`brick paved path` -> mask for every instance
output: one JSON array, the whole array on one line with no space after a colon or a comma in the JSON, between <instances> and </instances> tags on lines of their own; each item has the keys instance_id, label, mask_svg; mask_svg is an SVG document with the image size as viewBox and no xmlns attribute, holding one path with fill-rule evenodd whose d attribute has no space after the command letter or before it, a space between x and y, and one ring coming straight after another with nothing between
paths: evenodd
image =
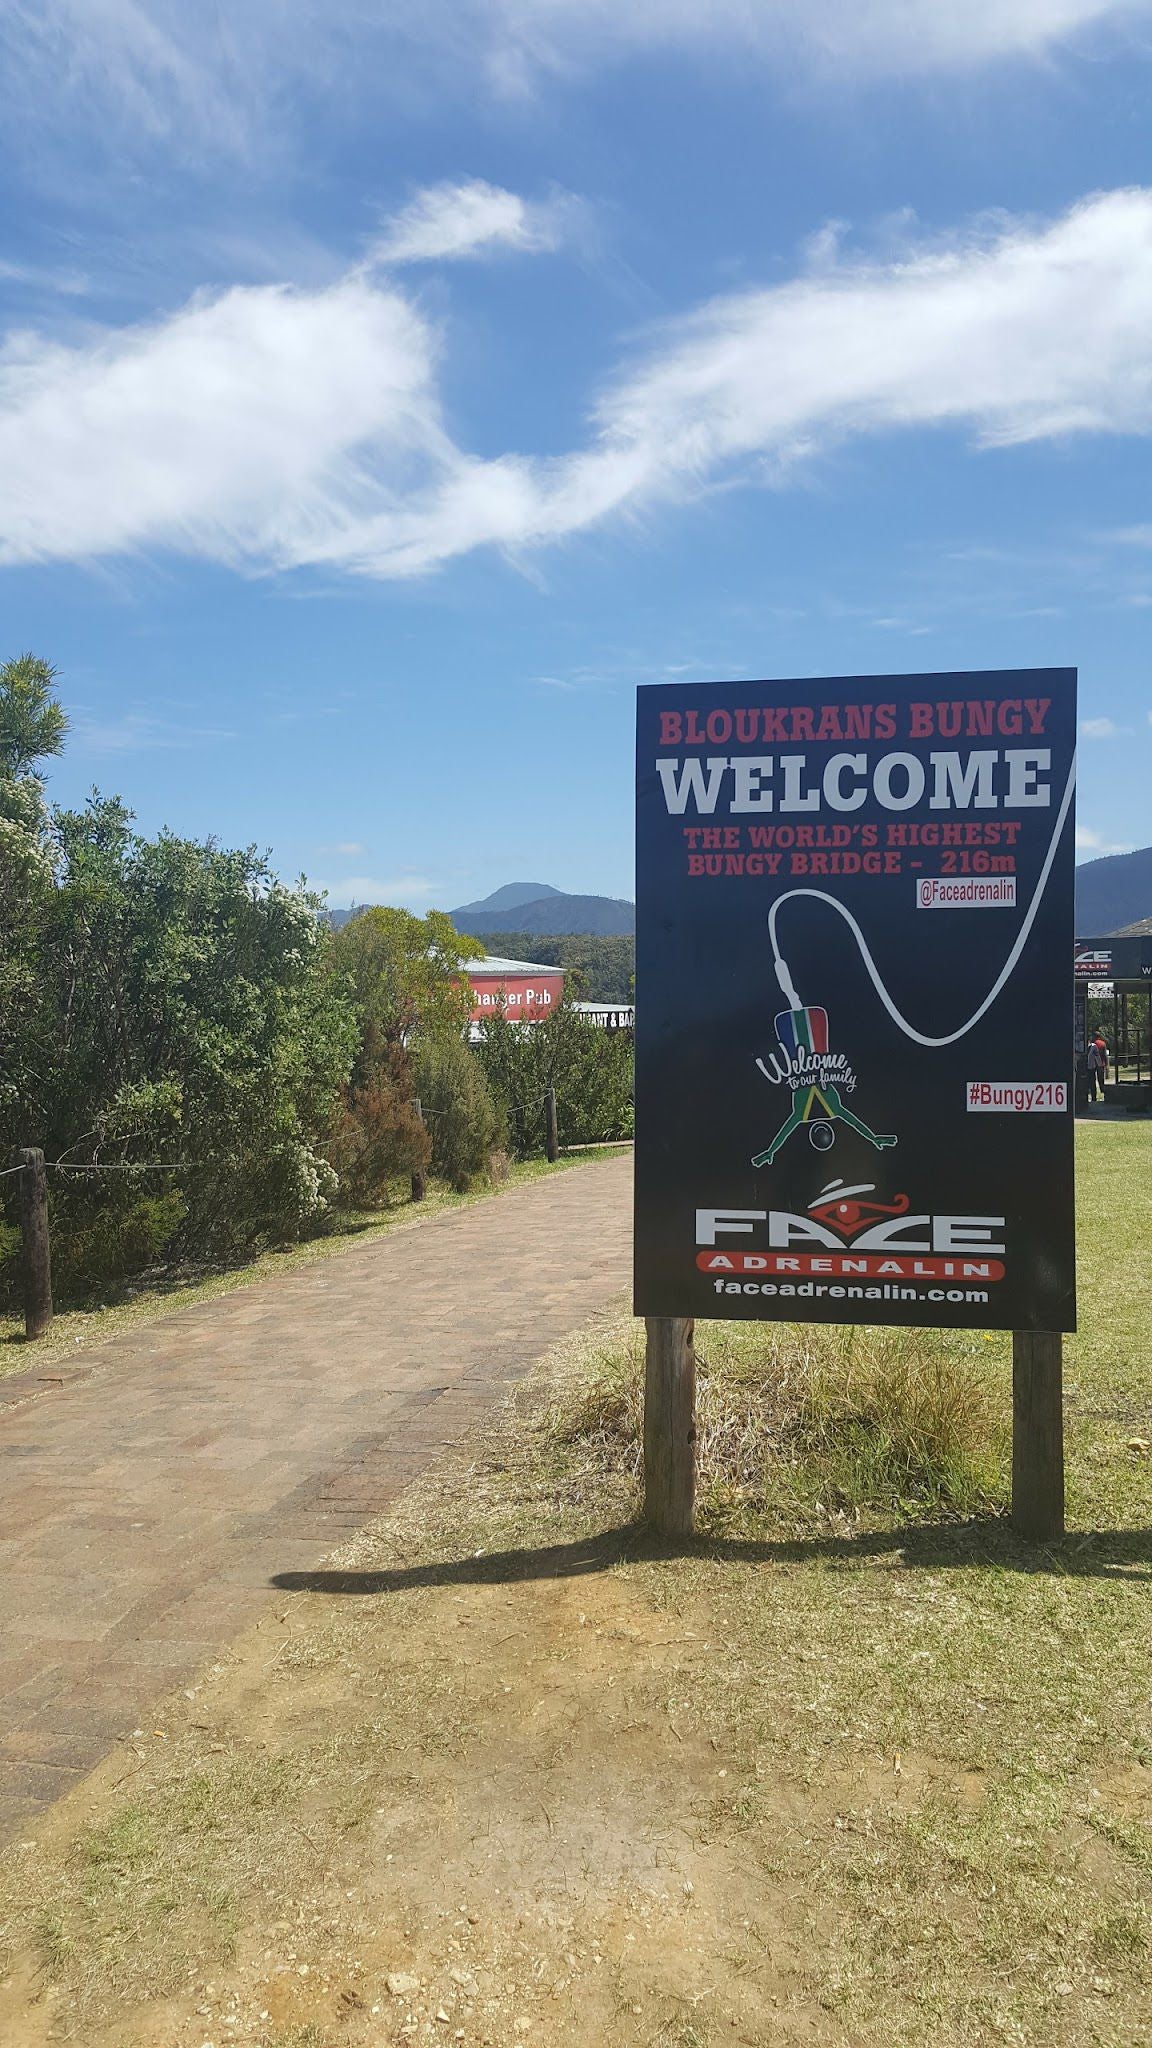
<instances>
[{"instance_id":1,"label":"brick paved path","mask_svg":"<svg viewBox=\"0 0 1152 2048\"><path fill-rule=\"evenodd\" d=\"M94 1765L117 1738L147 1720L150 1703L191 1674L261 1611L273 1572L311 1567L392 1497L546 1348L625 1287L630 1256L630 1159L584 1165L160 1320L84 1354L55 1387L33 1372L0 1383L0 1840Z\"/></svg>"}]
</instances>

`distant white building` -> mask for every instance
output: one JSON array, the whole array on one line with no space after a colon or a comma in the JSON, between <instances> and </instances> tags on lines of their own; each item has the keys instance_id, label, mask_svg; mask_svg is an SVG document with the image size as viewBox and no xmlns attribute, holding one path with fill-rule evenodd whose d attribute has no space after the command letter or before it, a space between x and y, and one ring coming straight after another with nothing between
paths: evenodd
<instances>
[{"instance_id":1,"label":"distant white building","mask_svg":"<svg viewBox=\"0 0 1152 2048\"><path fill-rule=\"evenodd\" d=\"M606 1030L633 1030L635 1023L635 1009L633 1004L582 1002L575 1002L570 1007Z\"/></svg>"}]
</instances>

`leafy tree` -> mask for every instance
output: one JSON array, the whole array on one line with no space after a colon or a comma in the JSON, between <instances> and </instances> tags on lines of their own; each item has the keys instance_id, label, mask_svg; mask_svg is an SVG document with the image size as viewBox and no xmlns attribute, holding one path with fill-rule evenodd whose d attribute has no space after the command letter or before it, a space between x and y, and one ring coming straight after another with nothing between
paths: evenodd
<instances>
[{"instance_id":1,"label":"leafy tree","mask_svg":"<svg viewBox=\"0 0 1152 2048\"><path fill-rule=\"evenodd\" d=\"M121 1267L156 1256L170 1243L189 1253L232 1251L259 1240L292 1238L322 1211L336 1190L336 1175L321 1152L356 1045L355 1019L344 981L329 972L329 940L316 898L281 885L254 850L233 851L163 833L154 841L139 837L122 802L94 796L83 812L57 812L52 829L55 882L38 912L35 1002L23 1024L29 1050L23 1081L4 1107L0 1138L39 1144L68 1167L99 1164L137 1170L97 1175L53 1174L57 1260L61 1273L95 1285L98 1271L115 1278L114 1242L122 1247ZM172 1167L171 1177L144 1171L143 1161Z\"/></svg>"},{"instance_id":2,"label":"leafy tree","mask_svg":"<svg viewBox=\"0 0 1152 2048\"><path fill-rule=\"evenodd\" d=\"M375 1025L367 1026L351 1079L344 1090L329 1157L338 1174L343 1198L367 1207L386 1200L393 1181L400 1176L425 1175L432 1157L432 1140L416 1104L410 1054L402 1043L384 1040Z\"/></svg>"},{"instance_id":3,"label":"leafy tree","mask_svg":"<svg viewBox=\"0 0 1152 2048\"><path fill-rule=\"evenodd\" d=\"M58 825L64 864L56 933L57 986L65 996L60 1034L69 1056L67 1079L55 1112L59 1134L69 1142L118 1148L124 1156L160 1145L199 1162L186 1184L190 1236L204 1245L295 1235L333 1196L336 1180L315 1141L328 1124L355 1048L355 1023L347 993L328 969L329 942L315 897L280 884L254 849L231 851L164 833L155 842L136 838L121 805L94 801L83 814L64 814Z\"/></svg>"},{"instance_id":4,"label":"leafy tree","mask_svg":"<svg viewBox=\"0 0 1152 2048\"><path fill-rule=\"evenodd\" d=\"M372 1027L384 1041L411 1043L421 1038L462 1034L470 1018L471 996L464 970L467 960L483 954L481 943L456 931L446 913L432 910L422 918L402 909L374 906L359 913L333 936L333 962L349 975L364 1032Z\"/></svg>"},{"instance_id":5,"label":"leafy tree","mask_svg":"<svg viewBox=\"0 0 1152 2048\"><path fill-rule=\"evenodd\" d=\"M68 726L67 718L52 691L57 671L45 660L28 653L0 665L0 781L34 776L38 761L61 753Z\"/></svg>"},{"instance_id":6,"label":"leafy tree","mask_svg":"<svg viewBox=\"0 0 1152 2048\"><path fill-rule=\"evenodd\" d=\"M520 1023L495 1013L484 1021L476 1051L506 1116L512 1147L519 1156L535 1155L544 1149L544 1095L549 1088L555 1088L560 1143L575 1145L631 1136L633 1128L633 1045L629 1032L608 1032L565 1003L551 1016L538 1023Z\"/></svg>"},{"instance_id":7,"label":"leafy tree","mask_svg":"<svg viewBox=\"0 0 1152 2048\"><path fill-rule=\"evenodd\" d=\"M491 1144L492 1105L479 1102L465 1040L472 1004L464 963L483 951L476 940L458 934L445 913L432 911L422 918L402 909L378 906L361 911L335 934L333 958L350 980L359 1021L360 1041L332 1155L355 1198L367 1202L385 1199L390 1182L400 1175L424 1172L431 1154L433 1169L461 1187L485 1165ZM420 1122L415 1100L426 1084L437 1091L431 1136ZM415 1079L414 1060L424 1080Z\"/></svg>"},{"instance_id":8,"label":"leafy tree","mask_svg":"<svg viewBox=\"0 0 1152 2048\"><path fill-rule=\"evenodd\" d=\"M44 759L61 751L67 722L52 693L54 672L48 663L28 653L0 666L0 1126L26 1092L31 1078L32 1039L27 1024L36 999L35 947L39 921L52 888L53 864L49 817L39 765Z\"/></svg>"},{"instance_id":9,"label":"leafy tree","mask_svg":"<svg viewBox=\"0 0 1152 2048\"><path fill-rule=\"evenodd\" d=\"M461 1192L476 1179L488 1174L492 1152L503 1146L505 1134L503 1120L482 1066L464 1040L445 1035L424 1040L417 1061L417 1077L422 1107L431 1132L433 1170Z\"/></svg>"}]
</instances>

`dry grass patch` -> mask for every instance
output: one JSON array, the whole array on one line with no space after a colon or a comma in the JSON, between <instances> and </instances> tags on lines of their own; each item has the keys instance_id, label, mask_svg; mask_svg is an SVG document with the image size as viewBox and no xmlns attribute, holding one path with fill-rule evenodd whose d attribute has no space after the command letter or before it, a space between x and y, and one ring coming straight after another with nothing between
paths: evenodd
<instances>
[{"instance_id":1,"label":"dry grass patch","mask_svg":"<svg viewBox=\"0 0 1152 2048\"><path fill-rule=\"evenodd\" d=\"M984 1340L916 1330L710 1323L697 1328L697 1415L701 1530L707 1534L731 1533L773 1519L801 1525L831 1513L856 1517L869 1512L974 1514L1002 1506L1008 1419L1003 1387L990 1376ZM602 1471L640 1478L642 1458L643 1332L630 1323L615 1344L584 1353L547 1414L544 1425L568 1448L584 1448Z\"/></svg>"}]
</instances>

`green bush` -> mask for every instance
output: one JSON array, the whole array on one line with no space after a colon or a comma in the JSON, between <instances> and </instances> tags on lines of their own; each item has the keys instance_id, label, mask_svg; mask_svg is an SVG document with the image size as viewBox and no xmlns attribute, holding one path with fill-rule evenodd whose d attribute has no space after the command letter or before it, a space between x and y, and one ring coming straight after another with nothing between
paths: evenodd
<instances>
[{"instance_id":1,"label":"green bush","mask_svg":"<svg viewBox=\"0 0 1152 2048\"><path fill-rule=\"evenodd\" d=\"M0 1220L0 1303L15 1296L19 1283L19 1273L21 1238L19 1229Z\"/></svg>"},{"instance_id":2,"label":"green bush","mask_svg":"<svg viewBox=\"0 0 1152 2048\"><path fill-rule=\"evenodd\" d=\"M522 1158L544 1151L544 1096L550 1087L556 1090L558 1131L561 1145L593 1144L632 1136L634 1054L630 1033L607 1031L566 1004L544 1021L526 1026L496 1014L485 1020L477 1051L497 1100L504 1106L513 1151Z\"/></svg>"},{"instance_id":3,"label":"green bush","mask_svg":"<svg viewBox=\"0 0 1152 2048\"><path fill-rule=\"evenodd\" d=\"M609 1139L631 1138L634 1130L634 1048L630 1033L609 1032L578 1014L562 1012L556 1023L562 1025L553 1082L557 1095L557 1119L562 1145L594 1144Z\"/></svg>"},{"instance_id":4,"label":"green bush","mask_svg":"<svg viewBox=\"0 0 1152 2048\"><path fill-rule=\"evenodd\" d=\"M120 802L94 798L82 813L53 813L54 885L38 911L36 1001L22 1016L24 1082L9 1100L0 1091L0 1151L14 1144L42 1144L48 1157L119 1166L158 1160L176 1166L185 1201L177 1249L191 1258L233 1255L256 1243L289 1241L324 1214L337 1180L321 1151L352 1063L358 1031L346 978L332 972L330 939L316 898L280 885L254 850L227 852L210 841L139 837ZM127 1225L115 1187L125 1176L94 1177L83 1229L92 1249L77 1254L76 1271L90 1272L98 1242L115 1262L108 1279L122 1275L131 1241L150 1259L162 1214L141 1209L138 1225ZM80 1217L81 1207L70 1194L61 1214ZM96 1224L96 1207L108 1210L107 1226Z\"/></svg>"},{"instance_id":5,"label":"green bush","mask_svg":"<svg viewBox=\"0 0 1152 2048\"><path fill-rule=\"evenodd\" d=\"M418 1115L414 1094L414 1077L410 1058L404 1045L383 1041L376 1027L369 1025L352 1083L345 1089L329 1155L337 1173L343 1202L370 1207L386 1201L395 1180L425 1173L430 1163L432 1145L428 1130Z\"/></svg>"},{"instance_id":6,"label":"green bush","mask_svg":"<svg viewBox=\"0 0 1152 2048\"><path fill-rule=\"evenodd\" d=\"M60 1298L73 1300L108 1299L120 1294L129 1278L164 1261L186 1215L185 1199L177 1187L151 1193L123 1185L131 1176L117 1176L115 1189L91 1187L96 1177L86 1177L82 1190L52 1196L52 1252L54 1289Z\"/></svg>"},{"instance_id":7,"label":"green bush","mask_svg":"<svg viewBox=\"0 0 1152 2048\"><path fill-rule=\"evenodd\" d=\"M447 1037L426 1042L418 1052L416 1066L417 1089L432 1142L432 1170L462 1192L479 1176L488 1174L491 1153L505 1144L505 1124L481 1063L463 1040Z\"/></svg>"}]
</instances>

